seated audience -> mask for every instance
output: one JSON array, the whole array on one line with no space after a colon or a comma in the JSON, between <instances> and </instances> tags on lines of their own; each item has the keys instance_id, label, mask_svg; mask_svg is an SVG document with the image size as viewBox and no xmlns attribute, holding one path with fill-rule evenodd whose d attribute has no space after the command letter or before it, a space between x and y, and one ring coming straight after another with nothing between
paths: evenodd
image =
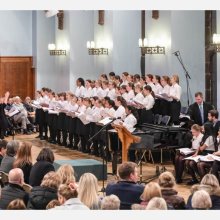
<instances>
[{"instance_id":1,"label":"seated audience","mask_svg":"<svg viewBox=\"0 0 220 220\"><path fill-rule=\"evenodd\" d=\"M9 142L8 143L6 147L6 154L3 158L1 163L0 170L6 173L10 173L8 172L13 168L13 164L15 160L15 156L19 147L19 144L21 144L17 141L13 140Z\"/></svg>"},{"instance_id":2,"label":"seated audience","mask_svg":"<svg viewBox=\"0 0 220 220\"><path fill-rule=\"evenodd\" d=\"M14 199L16 200L11 201L7 207L7 210L25 210L26 209L26 205L24 204L23 200L19 199Z\"/></svg>"},{"instance_id":3,"label":"seated audience","mask_svg":"<svg viewBox=\"0 0 220 220\"><path fill-rule=\"evenodd\" d=\"M30 193L28 205L28 208L30 209L45 210L47 205L51 200L58 199L57 195L57 191L60 184L61 184L61 180L59 175L53 171L51 171L45 175L40 186L36 186L32 188Z\"/></svg>"},{"instance_id":4,"label":"seated audience","mask_svg":"<svg viewBox=\"0 0 220 220\"><path fill-rule=\"evenodd\" d=\"M54 159L54 155L51 149L46 147L42 149L37 157L37 161L33 166L31 170L29 180L29 184L32 186L38 186L40 185L42 180L45 175L46 174L51 171L55 171L55 169L53 165Z\"/></svg>"},{"instance_id":5,"label":"seated audience","mask_svg":"<svg viewBox=\"0 0 220 220\"><path fill-rule=\"evenodd\" d=\"M0 166L2 161L2 160L5 155L6 155L6 147L8 142L5 140L0 140Z\"/></svg>"},{"instance_id":6,"label":"seated audience","mask_svg":"<svg viewBox=\"0 0 220 220\"><path fill-rule=\"evenodd\" d=\"M150 200L155 197L162 197L161 189L158 183L152 182L149 183L145 186L144 191L140 198L141 198L142 201L141 204L142 205L146 208L147 205Z\"/></svg>"},{"instance_id":7,"label":"seated audience","mask_svg":"<svg viewBox=\"0 0 220 220\"><path fill-rule=\"evenodd\" d=\"M144 206L140 204L132 204L131 206L131 210L146 210L146 206Z\"/></svg>"},{"instance_id":8,"label":"seated audience","mask_svg":"<svg viewBox=\"0 0 220 220\"><path fill-rule=\"evenodd\" d=\"M16 96L14 99L14 102L11 109L10 109L8 113L12 113L13 112L18 111L18 113L12 116L14 123L18 124L21 123L21 128L23 132L23 134L30 134L30 129L33 127L28 119L28 115L27 111L21 101L20 97Z\"/></svg>"},{"instance_id":9,"label":"seated audience","mask_svg":"<svg viewBox=\"0 0 220 220\"><path fill-rule=\"evenodd\" d=\"M96 210L100 208L100 200L98 194L98 181L96 177L91 173L84 173L80 178L79 182L78 193L78 197L83 204L84 204L90 209Z\"/></svg>"},{"instance_id":10,"label":"seated audience","mask_svg":"<svg viewBox=\"0 0 220 220\"><path fill-rule=\"evenodd\" d=\"M58 199L53 199L55 200L51 200L48 204L47 203L46 210L51 209L57 206L60 206L60 203Z\"/></svg>"},{"instance_id":11,"label":"seated audience","mask_svg":"<svg viewBox=\"0 0 220 220\"><path fill-rule=\"evenodd\" d=\"M106 194L107 196L113 194L119 197L120 201L121 201L120 208L121 209L131 209L131 205L136 203L140 205L141 200L140 197L143 192L144 188L144 186L137 183L138 177L138 173L137 166L135 163L131 162L124 162L119 166L118 171L119 176L120 180L116 183L112 184L108 184L106 188Z\"/></svg>"},{"instance_id":12,"label":"seated audience","mask_svg":"<svg viewBox=\"0 0 220 220\"><path fill-rule=\"evenodd\" d=\"M146 210L167 210L167 205L166 201L162 198L158 197L155 197L151 199L148 204L146 208Z\"/></svg>"},{"instance_id":13,"label":"seated audience","mask_svg":"<svg viewBox=\"0 0 220 220\"><path fill-rule=\"evenodd\" d=\"M185 209L185 202L183 197L179 196L177 191L174 188L175 183L175 179L171 172L165 171L167 172L163 172L159 177L159 178L158 182L161 188L162 196L165 200L167 203L167 205L171 206L175 209Z\"/></svg>"},{"instance_id":14,"label":"seated audience","mask_svg":"<svg viewBox=\"0 0 220 220\"><path fill-rule=\"evenodd\" d=\"M72 166L68 164L64 164L60 166L57 170L58 171L56 171L59 176L60 176L61 180L61 184L67 184L72 183L76 184L74 173L74 170Z\"/></svg>"},{"instance_id":15,"label":"seated audience","mask_svg":"<svg viewBox=\"0 0 220 220\"><path fill-rule=\"evenodd\" d=\"M31 124L35 124L35 110L31 104L31 99L30 97L26 97L25 100L24 105L23 103L25 110L26 108L27 114L28 120L29 120Z\"/></svg>"},{"instance_id":16,"label":"seated audience","mask_svg":"<svg viewBox=\"0 0 220 220\"><path fill-rule=\"evenodd\" d=\"M8 206L10 202L16 199L20 199L23 200L24 204L27 205L28 200L29 196L27 192L23 189L24 178L23 171L19 168L13 168L9 173L9 177L8 175L9 181L9 183L1 190L0 209L7 209Z\"/></svg>"},{"instance_id":17,"label":"seated audience","mask_svg":"<svg viewBox=\"0 0 220 220\"><path fill-rule=\"evenodd\" d=\"M111 195L104 197L101 202L101 209L104 210L119 210L120 206L120 202L119 198L115 195Z\"/></svg>"},{"instance_id":18,"label":"seated audience","mask_svg":"<svg viewBox=\"0 0 220 220\"><path fill-rule=\"evenodd\" d=\"M16 158L13 165L14 168L21 168L24 174L24 182L28 184L29 184L29 179L30 173L32 166L32 157L31 152L32 144L29 142L22 142L18 149L17 153Z\"/></svg>"},{"instance_id":19,"label":"seated audience","mask_svg":"<svg viewBox=\"0 0 220 220\"><path fill-rule=\"evenodd\" d=\"M186 207L188 209L193 209L192 206L192 197L195 192L199 190L204 190L208 192L211 198L212 202L212 207L209 209L216 210L220 209L220 188L219 183L217 179L214 175L210 174L206 174L203 178L200 184L199 184L192 186L191 191L192 194L189 196Z\"/></svg>"},{"instance_id":20,"label":"seated audience","mask_svg":"<svg viewBox=\"0 0 220 220\"><path fill-rule=\"evenodd\" d=\"M81 202L79 198L78 199L78 194L77 190L74 186L73 184L68 184L70 185L65 184L61 184L58 189L58 199L61 205L56 207L50 210L89 210L89 208Z\"/></svg>"},{"instance_id":21,"label":"seated audience","mask_svg":"<svg viewBox=\"0 0 220 220\"><path fill-rule=\"evenodd\" d=\"M201 190L197 191L193 194L192 199L192 207L193 209L206 210L211 208L212 206L212 202L209 194L204 190Z\"/></svg>"}]
</instances>

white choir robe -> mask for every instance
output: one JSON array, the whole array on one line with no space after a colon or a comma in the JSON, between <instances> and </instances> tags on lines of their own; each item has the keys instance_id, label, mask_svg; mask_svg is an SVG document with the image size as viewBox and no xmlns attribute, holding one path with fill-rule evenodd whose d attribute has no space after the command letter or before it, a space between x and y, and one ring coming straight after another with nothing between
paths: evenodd
<instances>
[{"instance_id":1,"label":"white choir robe","mask_svg":"<svg viewBox=\"0 0 220 220\"><path fill-rule=\"evenodd\" d=\"M111 100L115 100L117 96L114 88L110 90L109 91L107 95Z\"/></svg>"},{"instance_id":2,"label":"white choir robe","mask_svg":"<svg viewBox=\"0 0 220 220\"><path fill-rule=\"evenodd\" d=\"M153 82L151 82L146 85L148 85L152 88L153 92L155 90L155 86Z\"/></svg>"},{"instance_id":3,"label":"white choir robe","mask_svg":"<svg viewBox=\"0 0 220 220\"><path fill-rule=\"evenodd\" d=\"M93 91L91 87L87 88L86 89L85 87L83 96L84 98L88 98L92 97L92 95Z\"/></svg>"},{"instance_id":4,"label":"white choir robe","mask_svg":"<svg viewBox=\"0 0 220 220\"><path fill-rule=\"evenodd\" d=\"M77 87L75 91L75 96L78 97L83 97L84 96L84 92L85 88L84 86L79 86L81 87Z\"/></svg>"},{"instance_id":5,"label":"white choir robe","mask_svg":"<svg viewBox=\"0 0 220 220\"><path fill-rule=\"evenodd\" d=\"M132 114L130 114L124 119L123 126L127 128L127 130L131 132L132 133L135 129L134 127L137 123L137 121L136 117Z\"/></svg>"},{"instance_id":6,"label":"white choir robe","mask_svg":"<svg viewBox=\"0 0 220 220\"><path fill-rule=\"evenodd\" d=\"M180 86L176 83L170 87L170 96L172 96L176 97L176 100L179 101L180 101L182 90Z\"/></svg>"},{"instance_id":7,"label":"white choir robe","mask_svg":"<svg viewBox=\"0 0 220 220\"><path fill-rule=\"evenodd\" d=\"M153 108L155 101L152 95L150 94L146 96L145 96L142 103L146 110L149 110Z\"/></svg>"},{"instance_id":8,"label":"white choir robe","mask_svg":"<svg viewBox=\"0 0 220 220\"><path fill-rule=\"evenodd\" d=\"M116 110L114 114L114 118L119 118L124 119L126 116L125 108L121 105L120 105L117 110Z\"/></svg>"},{"instance_id":9,"label":"white choir robe","mask_svg":"<svg viewBox=\"0 0 220 220\"><path fill-rule=\"evenodd\" d=\"M97 108L99 107L94 107L96 108L92 109L92 112L86 116L86 120L92 122L98 122L102 119L101 112L102 112L104 108L103 107Z\"/></svg>"},{"instance_id":10,"label":"white choir robe","mask_svg":"<svg viewBox=\"0 0 220 220\"><path fill-rule=\"evenodd\" d=\"M153 91L155 94L161 94L163 87L158 83L159 84L155 84Z\"/></svg>"},{"instance_id":11,"label":"white choir robe","mask_svg":"<svg viewBox=\"0 0 220 220\"><path fill-rule=\"evenodd\" d=\"M83 111L78 114L77 113L77 117L81 120L84 125L88 124L91 122L87 120L87 117L92 114L92 109L93 108L89 107L84 110L86 111Z\"/></svg>"},{"instance_id":12,"label":"white choir robe","mask_svg":"<svg viewBox=\"0 0 220 220\"><path fill-rule=\"evenodd\" d=\"M133 90L130 90L127 94L127 100L125 101L130 102L131 102L135 96L135 94Z\"/></svg>"},{"instance_id":13,"label":"white choir robe","mask_svg":"<svg viewBox=\"0 0 220 220\"><path fill-rule=\"evenodd\" d=\"M128 97L128 93L126 92L121 95L125 100L127 102Z\"/></svg>"},{"instance_id":14,"label":"white choir robe","mask_svg":"<svg viewBox=\"0 0 220 220\"><path fill-rule=\"evenodd\" d=\"M104 108L101 112L102 119L103 118L109 117L113 118L115 114L115 110L112 106L112 108Z\"/></svg>"},{"instance_id":15,"label":"white choir robe","mask_svg":"<svg viewBox=\"0 0 220 220\"><path fill-rule=\"evenodd\" d=\"M94 90L93 97L96 96L100 99L104 98L105 97L104 94L103 89L100 87L92 89Z\"/></svg>"},{"instance_id":16,"label":"white choir robe","mask_svg":"<svg viewBox=\"0 0 220 220\"><path fill-rule=\"evenodd\" d=\"M143 102L144 97L142 93L142 92L138 93L137 93L135 97L133 99L134 102L141 103Z\"/></svg>"},{"instance_id":17,"label":"white choir robe","mask_svg":"<svg viewBox=\"0 0 220 220\"><path fill-rule=\"evenodd\" d=\"M107 89L103 89L102 96L105 97L108 95L109 89L110 88L105 88Z\"/></svg>"}]
</instances>

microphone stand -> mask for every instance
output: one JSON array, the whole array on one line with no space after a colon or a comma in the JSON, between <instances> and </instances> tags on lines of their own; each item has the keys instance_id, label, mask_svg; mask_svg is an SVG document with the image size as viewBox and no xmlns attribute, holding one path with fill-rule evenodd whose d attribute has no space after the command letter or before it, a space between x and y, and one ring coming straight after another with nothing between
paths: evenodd
<instances>
[{"instance_id":1,"label":"microphone stand","mask_svg":"<svg viewBox=\"0 0 220 220\"><path fill-rule=\"evenodd\" d=\"M174 53L174 54L177 58L181 65L185 73L186 82L187 88L187 102L189 108L189 79L191 79L191 78L183 63L181 56L179 51L175 52Z\"/></svg>"},{"instance_id":2,"label":"microphone stand","mask_svg":"<svg viewBox=\"0 0 220 220\"><path fill-rule=\"evenodd\" d=\"M117 120L117 118L113 118L111 121L106 124L96 133L88 140L90 142L99 134L105 129L106 141L106 148L110 147L108 145L108 134L107 129L108 125L109 125L116 120ZM101 193L102 191L104 195L105 189L105 185L104 187L105 182L104 178L105 172L105 161L104 156L103 154L102 166L104 167L102 169L103 173L103 177L102 186ZM106 161L106 170L107 168L107 159Z\"/></svg>"}]
</instances>

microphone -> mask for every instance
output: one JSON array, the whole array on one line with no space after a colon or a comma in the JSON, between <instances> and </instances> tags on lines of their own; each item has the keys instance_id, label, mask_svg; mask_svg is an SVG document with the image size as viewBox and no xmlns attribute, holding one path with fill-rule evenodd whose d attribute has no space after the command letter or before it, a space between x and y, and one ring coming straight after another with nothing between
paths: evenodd
<instances>
[{"instance_id":1,"label":"microphone","mask_svg":"<svg viewBox=\"0 0 220 220\"><path fill-rule=\"evenodd\" d=\"M180 52L178 51L173 52L172 54L176 55Z\"/></svg>"}]
</instances>

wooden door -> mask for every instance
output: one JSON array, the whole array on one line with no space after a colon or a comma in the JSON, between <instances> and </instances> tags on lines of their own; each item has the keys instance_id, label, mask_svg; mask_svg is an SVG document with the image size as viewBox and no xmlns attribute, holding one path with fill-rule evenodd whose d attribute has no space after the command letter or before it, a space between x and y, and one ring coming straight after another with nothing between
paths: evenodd
<instances>
[{"instance_id":1,"label":"wooden door","mask_svg":"<svg viewBox=\"0 0 220 220\"><path fill-rule=\"evenodd\" d=\"M27 95L34 99L35 85L35 72L33 67L32 69L32 57L0 57L0 96L4 95L7 90L11 93L10 97L18 96L22 98L22 101Z\"/></svg>"}]
</instances>

